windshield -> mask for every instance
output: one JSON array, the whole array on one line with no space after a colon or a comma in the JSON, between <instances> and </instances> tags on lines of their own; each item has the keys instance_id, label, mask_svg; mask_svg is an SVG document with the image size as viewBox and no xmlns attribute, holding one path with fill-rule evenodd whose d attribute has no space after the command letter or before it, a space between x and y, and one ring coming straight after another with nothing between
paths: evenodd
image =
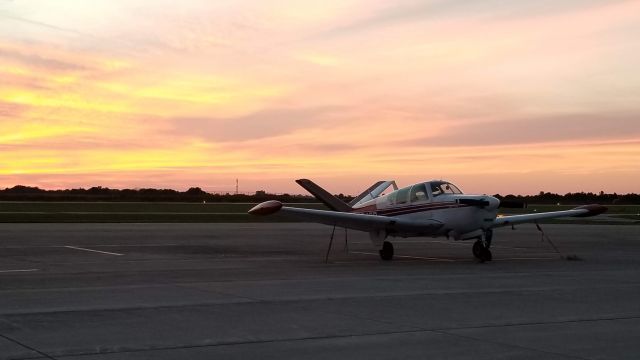
<instances>
[{"instance_id":1,"label":"windshield","mask_svg":"<svg viewBox=\"0 0 640 360\"><path fill-rule=\"evenodd\" d=\"M454 185L450 183L444 182L431 182L431 186L432 196L436 196L444 194L462 194L462 192Z\"/></svg>"}]
</instances>

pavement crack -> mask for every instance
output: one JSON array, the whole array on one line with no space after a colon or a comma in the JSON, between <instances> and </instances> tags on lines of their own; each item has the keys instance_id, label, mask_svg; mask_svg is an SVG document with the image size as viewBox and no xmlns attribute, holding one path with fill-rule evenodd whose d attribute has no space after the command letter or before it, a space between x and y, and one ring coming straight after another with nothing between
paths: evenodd
<instances>
[{"instance_id":1,"label":"pavement crack","mask_svg":"<svg viewBox=\"0 0 640 360\"><path fill-rule=\"evenodd\" d=\"M607 321L628 320L633 320L640 319L640 315L632 315L628 316L615 316L592 318L572 319L553 321L525 322L500 324L493 324L477 326L471 326L457 327L433 329L433 331L444 331L467 330L490 328L512 327L523 326L550 325L555 325L575 323Z\"/></svg>"},{"instance_id":2,"label":"pavement crack","mask_svg":"<svg viewBox=\"0 0 640 360\"><path fill-rule=\"evenodd\" d=\"M221 295L238 298L239 299L243 299L248 300L255 303L264 303L269 301L264 299L256 298L243 295L236 294L231 292L227 292L215 289L204 289L196 285L182 284L177 284L173 286L181 288L192 290L196 290L203 293L208 294L214 293L215 294Z\"/></svg>"},{"instance_id":3,"label":"pavement crack","mask_svg":"<svg viewBox=\"0 0 640 360\"><path fill-rule=\"evenodd\" d=\"M28 345L13 338L3 334L0 334L0 338L4 338L6 340L22 347L40 355L48 359L54 360L58 360L58 359L46 353Z\"/></svg>"},{"instance_id":4,"label":"pavement crack","mask_svg":"<svg viewBox=\"0 0 640 360\"><path fill-rule=\"evenodd\" d=\"M326 340L346 338L352 338L372 336L387 335L406 334L428 332L428 330L419 330L388 331L363 333L357 334L331 335L327 335L278 339L253 340L243 341L236 341L222 342L210 344L199 344L150 347L146 348L112 349L105 349L99 352L80 352L69 354L59 355L60 358L76 357L80 356L97 355L136 353L155 351L177 350L201 348L244 345L281 343L286 342L311 341L318 340Z\"/></svg>"},{"instance_id":5,"label":"pavement crack","mask_svg":"<svg viewBox=\"0 0 640 360\"><path fill-rule=\"evenodd\" d=\"M430 333L456 337L468 340L487 342L497 345L532 351L544 354L564 357L569 359L590 360L589 358L581 357L514 344L492 340L488 340L471 336L452 333L451 331L471 329L476 329L492 327L517 326L538 325L593 321L607 321L631 319L638 319L640 316L614 318L573 320L569 321L531 323L472 327L442 328L418 328L402 330L380 331L351 334L331 335L324 335L304 337L296 337L280 339L249 340L247 341L232 341L204 344L189 344L166 346L153 346L146 348L131 348L103 349L99 352L93 352L85 351L60 355L59 358L67 358L92 355L100 355L134 353L141 353L145 352L175 350L230 346L261 344L269 344L306 341L327 340L349 338L361 338L375 336ZM366 320L376 321L371 319Z\"/></svg>"},{"instance_id":6,"label":"pavement crack","mask_svg":"<svg viewBox=\"0 0 640 360\"><path fill-rule=\"evenodd\" d=\"M480 338L471 336L451 333L447 331L437 330L431 330L431 332L449 336L451 336L468 340L477 341L503 346L526 350L540 353L544 354L564 357L569 359L590 360L592 359L572 355L539 349L520 345L504 342L492 340L488 340L484 338Z\"/></svg>"}]
</instances>

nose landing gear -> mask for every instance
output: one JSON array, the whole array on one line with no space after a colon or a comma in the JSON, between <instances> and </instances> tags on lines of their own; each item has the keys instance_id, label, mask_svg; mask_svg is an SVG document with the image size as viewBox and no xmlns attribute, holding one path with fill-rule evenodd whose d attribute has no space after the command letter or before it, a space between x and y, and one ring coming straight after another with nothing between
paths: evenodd
<instances>
[{"instance_id":1,"label":"nose landing gear","mask_svg":"<svg viewBox=\"0 0 640 360\"><path fill-rule=\"evenodd\" d=\"M492 261L492 254L489 249L491 244L492 236L492 230L488 229L490 230L485 231L484 238L480 237L476 241L473 246L472 250L474 257L475 257L482 262Z\"/></svg>"}]
</instances>

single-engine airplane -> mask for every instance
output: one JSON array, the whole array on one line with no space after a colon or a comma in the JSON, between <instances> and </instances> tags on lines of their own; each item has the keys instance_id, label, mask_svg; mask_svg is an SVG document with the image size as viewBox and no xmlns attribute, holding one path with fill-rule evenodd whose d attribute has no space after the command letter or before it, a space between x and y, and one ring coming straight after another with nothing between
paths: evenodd
<instances>
[{"instance_id":1,"label":"single-engine airplane","mask_svg":"<svg viewBox=\"0 0 640 360\"><path fill-rule=\"evenodd\" d=\"M268 215L278 212L312 222L368 232L372 242L379 250L380 257L384 260L392 260L394 253L394 248L388 237L445 237L457 240L476 240L472 248L473 255L481 261L489 261L493 258L490 250L493 228L562 217L587 217L597 215L607 211L606 207L596 204L581 206L568 210L504 216L498 216L498 208L502 206L500 200L492 196L464 194L458 187L446 181L438 180L423 182L399 189L394 181L378 181L347 204L308 179L300 179L295 181L332 210L320 210L289 207L276 200L267 201L257 205L248 212L253 215ZM383 194L391 186L393 191ZM505 202L502 207L510 207Z\"/></svg>"}]
</instances>

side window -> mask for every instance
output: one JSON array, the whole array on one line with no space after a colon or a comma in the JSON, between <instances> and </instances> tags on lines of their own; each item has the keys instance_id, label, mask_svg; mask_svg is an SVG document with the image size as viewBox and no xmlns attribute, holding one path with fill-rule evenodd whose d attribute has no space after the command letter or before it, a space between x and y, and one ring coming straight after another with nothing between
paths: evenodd
<instances>
[{"instance_id":1,"label":"side window","mask_svg":"<svg viewBox=\"0 0 640 360\"><path fill-rule=\"evenodd\" d=\"M410 196L410 201L413 202L423 201L427 200L427 195L426 188L424 184L416 184L418 185L414 185L411 189Z\"/></svg>"},{"instance_id":2,"label":"side window","mask_svg":"<svg viewBox=\"0 0 640 360\"><path fill-rule=\"evenodd\" d=\"M390 206L395 204L397 193L398 192L392 192L386 196L385 201L386 206Z\"/></svg>"},{"instance_id":3,"label":"side window","mask_svg":"<svg viewBox=\"0 0 640 360\"><path fill-rule=\"evenodd\" d=\"M433 183L432 182L431 187L432 194L434 197L442 194L443 192L439 185L440 184Z\"/></svg>"},{"instance_id":4,"label":"side window","mask_svg":"<svg viewBox=\"0 0 640 360\"><path fill-rule=\"evenodd\" d=\"M397 191L396 200L396 204L403 204L408 202L408 196L410 188L406 187L408 188L403 188Z\"/></svg>"}]
</instances>

